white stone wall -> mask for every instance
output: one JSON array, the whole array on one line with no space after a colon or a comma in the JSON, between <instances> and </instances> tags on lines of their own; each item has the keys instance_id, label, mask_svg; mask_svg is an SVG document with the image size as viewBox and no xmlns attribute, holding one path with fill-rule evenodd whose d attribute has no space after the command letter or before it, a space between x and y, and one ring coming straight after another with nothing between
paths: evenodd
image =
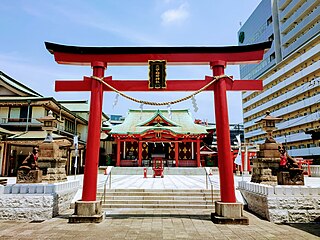
<instances>
[{"instance_id":1,"label":"white stone wall","mask_svg":"<svg viewBox=\"0 0 320 240\"><path fill-rule=\"evenodd\" d=\"M320 215L320 187L294 186L272 186L248 182L239 182L238 188L243 195L248 205L248 209L265 218L272 222L278 223L293 222L311 222L316 220L319 221Z\"/></svg>"},{"instance_id":2,"label":"white stone wall","mask_svg":"<svg viewBox=\"0 0 320 240\"><path fill-rule=\"evenodd\" d=\"M79 180L59 183L49 184L42 183L38 184L15 184L4 186L0 186L0 219L5 220L44 220L49 219L58 215L62 212L70 208L71 201L79 187Z\"/></svg>"},{"instance_id":3,"label":"white stone wall","mask_svg":"<svg viewBox=\"0 0 320 240\"><path fill-rule=\"evenodd\" d=\"M20 220L24 219L33 220L44 220L49 219L53 217L52 211L53 207L53 196L50 194L43 195L11 194L4 194L0 196L0 219L5 220Z\"/></svg>"}]
</instances>

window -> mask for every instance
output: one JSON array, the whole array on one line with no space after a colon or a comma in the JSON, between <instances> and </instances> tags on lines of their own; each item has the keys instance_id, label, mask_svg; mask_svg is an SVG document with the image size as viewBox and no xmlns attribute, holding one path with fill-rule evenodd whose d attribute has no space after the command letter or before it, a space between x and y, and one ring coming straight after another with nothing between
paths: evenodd
<instances>
[{"instance_id":1,"label":"window","mask_svg":"<svg viewBox=\"0 0 320 240\"><path fill-rule=\"evenodd\" d=\"M270 56L270 62L275 59L275 53L273 52Z\"/></svg>"},{"instance_id":2,"label":"window","mask_svg":"<svg viewBox=\"0 0 320 240\"><path fill-rule=\"evenodd\" d=\"M75 123L70 121L66 119L65 122L65 131L72 133L76 132L75 131Z\"/></svg>"},{"instance_id":3,"label":"window","mask_svg":"<svg viewBox=\"0 0 320 240\"><path fill-rule=\"evenodd\" d=\"M32 109L30 106L29 111L29 117L27 116L28 114L28 106L24 106L22 107L14 107L10 108L9 114L9 118L8 121L11 122L27 122L28 117L29 118L29 122L32 115Z\"/></svg>"},{"instance_id":4,"label":"window","mask_svg":"<svg viewBox=\"0 0 320 240\"><path fill-rule=\"evenodd\" d=\"M317 147L316 146L316 144L307 144L307 148Z\"/></svg>"},{"instance_id":5,"label":"window","mask_svg":"<svg viewBox=\"0 0 320 240\"><path fill-rule=\"evenodd\" d=\"M273 22L272 17L271 15L267 20L267 26L268 26Z\"/></svg>"},{"instance_id":6,"label":"window","mask_svg":"<svg viewBox=\"0 0 320 240\"><path fill-rule=\"evenodd\" d=\"M274 39L274 34L273 34L269 36L268 41L273 41Z\"/></svg>"},{"instance_id":7,"label":"window","mask_svg":"<svg viewBox=\"0 0 320 240\"><path fill-rule=\"evenodd\" d=\"M10 121L9 119L10 122L12 120L13 122L15 118L16 120L20 118L20 108L17 108L15 107L10 109L9 117Z\"/></svg>"}]
</instances>

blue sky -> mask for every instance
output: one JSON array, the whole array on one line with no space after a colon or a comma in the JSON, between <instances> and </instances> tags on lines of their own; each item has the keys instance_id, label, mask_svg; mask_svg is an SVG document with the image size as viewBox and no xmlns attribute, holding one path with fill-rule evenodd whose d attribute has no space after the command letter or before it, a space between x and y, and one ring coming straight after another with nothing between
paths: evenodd
<instances>
[{"instance_id":1,"label":"blue sky","mask_svg":"<svg viewBox=\"0 0 320 240\"><path fill-rule=\"evenodd\" d=\"M84 75L89 77L92 73L89 67L58 65L44 47L45 41L68 45L91 46L216 46L237 45L237 32L240 27L240 22L244 23L260 2L260 0L138 0L67 0L47 0L2 0L0 6L0 27L1 31L0 44L0 70L45 96L52 96L59 100L78 100L89 99L89 93L63 92L54 92L54 81L60 79L81 79ZM190 109L193 117L214 123L213 92L205 92L196 96L197 103L199 108L198 112L194 112L191 100L186 101L172 106L172 109ZM168 67L167 79L204 79L205 75L213 76L209 66L181 66L179 67ZM118 104L113 108L115 94L109 92L104 94L103 111L108 114L119 114L126 115L128 109L139 109L139 105L119 96ZM105 76L112 75L114 79L147 79L148 73L147 67L109 67L106 71ZM242 123L241 96L240 92L230 92L228 98L230 123ZM156 94L151 92L137 93L128 92L127 94L140 99L155 101L162 101L173 100L190 94L185 92L163 93ZM239 79L239 66L228 66L225 71L227 75L233 75L235 79ZM160 108L166 109L166 106Z\"/></svg>"}]
</instances>

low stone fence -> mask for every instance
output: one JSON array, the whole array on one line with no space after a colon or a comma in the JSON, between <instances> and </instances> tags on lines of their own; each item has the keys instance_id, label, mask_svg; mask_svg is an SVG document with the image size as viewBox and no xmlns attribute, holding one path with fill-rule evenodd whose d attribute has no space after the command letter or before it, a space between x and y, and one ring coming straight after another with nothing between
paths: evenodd
<instances>
[{"instance_id":1,"label":"low stone fence","mask_svg":"<svg viewBox=\"0 0 320 240\"><path fill-rule=\"evenodd\" d=\"M248 209L254 212L258 215L272 222L278 223L295 222L309 222L320 221L320 187L296 186L281 185L273 186L242 181L238 183L238 188L242 194L247 203Z\"/></svg>"},{"instance_id":2,"label":"low stone fence","mask_svg":"<svg viewBox=\"0 0 320 240\"><path fill-rule=\"evenodd\" d=\"M5 186L0 186L0 219L5 220L45 220L50 219L58 215L62 212L70 208L70 204L80 185L79 180L74 180L72 181L48 184L49 183L25 184L12 184Z\"/></svg>"}]
</instances>

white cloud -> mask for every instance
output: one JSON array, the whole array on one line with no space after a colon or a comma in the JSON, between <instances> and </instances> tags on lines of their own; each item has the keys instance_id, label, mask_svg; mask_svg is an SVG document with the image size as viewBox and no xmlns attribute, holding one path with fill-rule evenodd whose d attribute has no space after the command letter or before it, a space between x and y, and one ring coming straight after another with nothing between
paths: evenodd
<instances>
[{"instance_id":1,"label":"white cloud","mask_svg":"<svg viewBox=\"0 0 320 240\"><path fill-rule=\"evenodd\" d=\"M164 12L161 16L162 20L162 24L165 25L175 24L179 24L186 20L189 16L188 8L188 4L184 3L177 8L175 9L170 9Z\"/></svg>"}]
</instances>

